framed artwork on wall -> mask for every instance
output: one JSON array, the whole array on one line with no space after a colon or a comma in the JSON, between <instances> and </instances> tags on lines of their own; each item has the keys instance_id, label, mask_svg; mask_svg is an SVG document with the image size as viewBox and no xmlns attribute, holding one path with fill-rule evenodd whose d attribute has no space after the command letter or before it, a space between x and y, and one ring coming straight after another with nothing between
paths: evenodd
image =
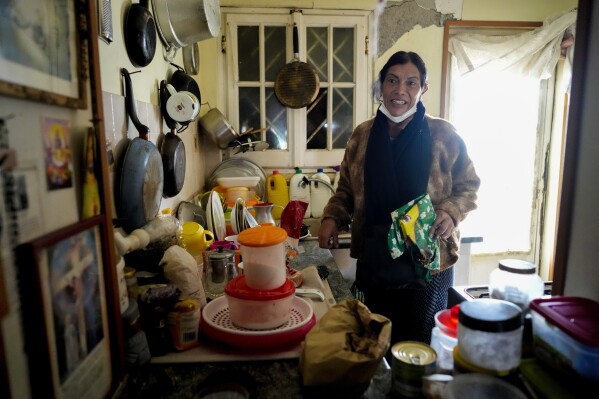
<instances>
[{"instance_id":1,"label":"framed artwork on wall","mask_svg":"<svg viewBox=\"0 0 599 399\"><path fill-rule=\"evenodd\" d=\"M33 398L105 398L110 391L112 382L108 308L103 266L105 255L102 230L105 226L105 218L100 215L50 233L18 246L16 252L17 273L22 308L25 349L28 360L32 394Z\"/></svg>"},{"instance_id":2,"label":"framed artwork on wall","mask_svg":"<svg viewBox=\"0 0 599 399\"><path fill-rule=\"evenodd\" d=\"M86 36L81 34L87 26L84 10L85 0L21 0L17 1L0 0L0 76L0 94L35 101L66 107L83 109L87 107L86 94L87 74L87 43Z\"/></svg>"}]
</instances>

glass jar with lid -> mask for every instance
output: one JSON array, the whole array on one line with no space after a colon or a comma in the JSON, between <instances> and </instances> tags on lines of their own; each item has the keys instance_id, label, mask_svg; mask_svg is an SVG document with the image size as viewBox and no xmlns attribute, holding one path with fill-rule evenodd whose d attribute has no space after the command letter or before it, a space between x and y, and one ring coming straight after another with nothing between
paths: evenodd
<instances>
[{"instance_id":1,"label":"glass jar with lid","mask_svg":"<svg viewBox=\"0 0 599 399\"><path fill-rule=\"evenodd\" d=\"M504 259L499 261L498 268L492 271L490 275L489 286L489 291L491 298L506 300L520 306L521 309L527 309L531 300L542 297L544 292L544 282L538 274L536 266L532 263L523 260L515 259Z\"/></svg>"}]
</instances>

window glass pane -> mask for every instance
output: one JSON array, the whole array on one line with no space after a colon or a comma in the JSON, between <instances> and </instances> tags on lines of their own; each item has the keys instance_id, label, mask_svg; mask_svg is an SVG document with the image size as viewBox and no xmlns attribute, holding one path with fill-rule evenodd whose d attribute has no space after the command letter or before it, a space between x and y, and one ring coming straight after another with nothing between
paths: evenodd
<instances>
[{"instance_id":1,"label":"window glass pane","mask_svg":"<svg viewBox=\"0 0 599 399\"><path fill-rule=\"evenodd\" d=\"M260 88L246 88L239 88L239 132L240 134L252 128L256 129L260 128ZM253 135L248 137L254 139ZM259 133L257 139L260 140Z\"/></svg>"},{"instance_id":2,"label":"window glass pane","mask_svg":"<svg viewBox=\"0 0 599 399\"><path fill-rule=\"evenodd\" d=\"M539 114L540 83L536 80L494 72L490 74L470 74L460 77L456 74L452 76L452 91L454 95L451 119L464 139L481 181L476 209L460 224L462 235L484 236L484 241L472 247L473 253L527 252L531 250L530 238L533 212L533 199L535 180L535 163ZM509 118L505 117L505 104L509 104ZM513 94L517 86L517 95Z\"/></svg>"},{"instance_id":3,"label":"window glass pane","mask_svg":"<svg viewBox=\"0 0 599 399\"><path fill-rule=\"evenodd\" d=\"M354 82L354 28L333 28L333 49L334 53L333 58L333 80L336 82Z\"/></svg>"},{"instance_id":4,"label":"window glass pane","mask_svg":"<svg viewBox=\"0 0 599 399\"><path fill-rule=\"evenodd\" d=\"M327 149L327 134L328 130L327 121L327 88L320 87L318 96L315 101L308 107L307 118L307 149Z\"/></svg>"},{"instance_id":5,"label":"window glass pane","mask_svg":"<svg viewBox=\"0 0 599 399\"><path fill-rule=\"evenodd\" d=\"M307 63L311 64L317 71L321 81L328 81L328 50L327 52L328 46L328 31L326 27L310 27L306 29L307 38L306 36L307 50Z\"/></svg>"},{"instance_id":6,"label":"window glass pane","mask_svg":"<svg viewBox=\"0 0 599 399\"><path fill-rule=\"evenodd\" d=\"M341 149L345 148L347 142L352 132L353 126L353 114L354 88L337 88L333 90L333 127L332 131L333 149Z\"/></svg>"},{"instance_id":7,"label":"window glass pane","mask_svg":"<svg viewBox=\"0 0 599 399\"><path fill-rule=\"evenodd\" d=\"M267 27L264 28L265 34L265 80L267 81L274 82L277 74L283 67L286 63L286 38L285 34L286 32L285 27Z\"/></svg>"},{"instance_id":8,"label":"window glass pane","mask_svg":"<svg viewBox=\"0 0 599 399\"><path fill-rule=\"evenodd\" d=\"M258 26L238 26L238 61L239 81L260 81L259 66L259 30Z\"/></svg>"},{"instance_id":9,"label":"window glass pane","mask_svg":"<svg viewBox=\"0 0 599 399\"><path fill-rule=\"evenodd\" d=\"M285 150L288 148L287 131L287 109L278 100L274 92L274 88L265 88L266 100L266 125L267 129L266 134L266 140L269 145L269 149L281 149Z\"/></svg>"}]
</instances>

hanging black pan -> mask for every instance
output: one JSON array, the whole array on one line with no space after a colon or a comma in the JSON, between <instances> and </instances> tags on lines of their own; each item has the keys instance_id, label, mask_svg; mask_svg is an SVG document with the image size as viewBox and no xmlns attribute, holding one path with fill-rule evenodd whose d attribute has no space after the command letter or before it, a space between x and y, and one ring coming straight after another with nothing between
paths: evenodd
<instances>
[{"instance_id":1,"label":"hanging black pan","mask_svg":"<svg viewBox=\"0 0 599 399\"><path fill-rule=\"evenodd\" d=\"M124 30L126 50L132 64L138 67L143 67L148 65L153 59L155 54L157 37L155 21L148 7L149 0L140 0L139 4L132 4L129 9L126 16Z\"/></svg>"},{"instance_id":2,"label":"hanging black pan","mask_svg":"<svg viewBox=\"0 0 599 399\"><path fill-rule=\"evenodd\" d=\"M280 70L276 77L275 84L275 93L277 98L284 106L296 109L305 107L315 100L319 90L320 81L317 73L313 66L307 63L299 61L299 53L298 32L297 27L294 23L293 32L293 37L294 59Z\"/></svg>"},{"instance_id":3,"label":"hanging black pan","mask_svg":"<svg viewBox=\"0 0 599 399\"><path fill-rule=\"evenodd\" d=\"M120 69L125 82L125 106L128 114L139 133L138 137L134 138L127 147L115 183L118 187L115 191L115 203L119 219L124 230L128 233L143 226L156 217L158 213L163 193L163 184L164 178L162 160L160 153L154 144L149 141L149 128L141 123L137 116L130 75L124 67Z\"/></svg>"},{"instance_id":4,"label":"hanging black pan","mask_svg":"<svg viewBox=\"0 0 599 399\"><path fill-rule=\"evenodd\" d=\"M166 197L172 197L177 195L181 190L184 183L186 164L186 156L184 143L179 136L175 133L177 128L177 122L170 117L166 109L166 104L169 97L169 93L166 86L166 80L160 81L160 98L161 112L167 126L171 131L166 133L162 144L161 151L164 175L164 180L163 195Z\"/></svg>"}]
</instances>

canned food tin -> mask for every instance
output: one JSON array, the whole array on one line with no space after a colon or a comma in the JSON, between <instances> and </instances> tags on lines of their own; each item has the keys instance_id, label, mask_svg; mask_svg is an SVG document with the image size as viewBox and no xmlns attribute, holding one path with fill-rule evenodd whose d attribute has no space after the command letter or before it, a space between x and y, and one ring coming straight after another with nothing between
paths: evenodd
<instances>
[{"instance_id":1,"label":"canned food tin","mask_svg":"<svg viewBox=\"0 0 599 399\"><path fill-rule=\"evenodd\" d=\"M392 363L392 385L391 392L402 397L413 398L422 397L422 377L426 375L433 374L435 371L437 354L434 349L429 345L415 341L403 341L393 345L391 350L393 356Z\"/></svg>"}]
</instances>

